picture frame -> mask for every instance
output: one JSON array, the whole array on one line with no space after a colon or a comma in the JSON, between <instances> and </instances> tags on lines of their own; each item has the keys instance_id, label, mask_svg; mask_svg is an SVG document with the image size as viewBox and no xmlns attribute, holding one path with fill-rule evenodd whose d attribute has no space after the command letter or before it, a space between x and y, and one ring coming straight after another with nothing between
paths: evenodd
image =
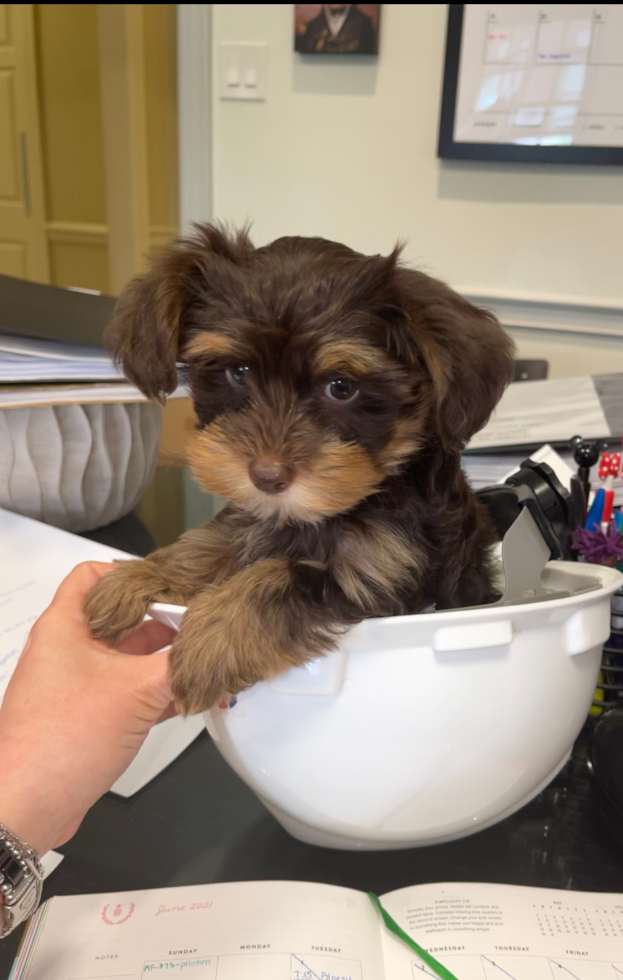
<instances>
[{"instance_id":1,"label":"picture frame","mask_svg":"<svg viewBox=\"0 0 623 980\"><path fill-rule=\"evenodd\" d=\"M381 4L294 4L294 50L299 54L304 55L333 57L338 56L374 56L378 54Z\"/></svg>"},{"instance_id":2,"label":"picture frame","mask_svg":"<svg viewBox=\"0 0 623 980\"><path fill-rule=\"evenodd\" d=\"M610 165L623 165L623 53L620 64L607 62L612 45L612 25L607 25L599 11L600 7L618 7L615 37L623 42L623 5L580 5L592 8L591 34L585 50L577 44L586 40L586 23L575 20L566 30L560 30L560 22L548 17L547 8L541 5L486 5L450 3L448 13L442 99L439 129L438 155L441 159L530 163ZM500 79L499 91L510 74L516 80L522 72L528 75L532 90L536 93L546 78L572 76L574 68L578 80L590 70L593 76L599 75L600 86L593 85L591 89L601 91L602 101L609 79L618 83L611 102L621 102L620 113L599 113L600 106L592 107L585 91L580 91L574 107L573 99L523 106L508 99L503 111L496 112L487 107L480 116L480 104L471 112L465 108L465 86L481 85L480 95L490 86L489 99L495 99L491 78ZM484 9L488 18L498 10L500 20L487 20L481 41L479 28L483 25L468 21L471 15L481 17ZM539 15L534 24L525 15L526 8L533 8ZM604 127L614 136L613 145L604 144ZM490 130L498 125L500 130L499 142ZM530 125L531 119L537 120L541 112L543 123ZM479 138L476 126L483 126L484 137ZM579 5L549 5L553 8L575 7ZM582 73L574 67L579 64L586 65ZM502 23L505 18L511 28Z\"/></svg>"}]
</instances>

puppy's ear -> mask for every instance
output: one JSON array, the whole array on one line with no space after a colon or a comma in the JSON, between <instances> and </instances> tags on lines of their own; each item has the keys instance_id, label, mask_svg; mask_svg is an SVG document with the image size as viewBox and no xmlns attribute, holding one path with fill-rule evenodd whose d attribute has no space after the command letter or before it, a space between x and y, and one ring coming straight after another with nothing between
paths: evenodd
<instances>
[{"instance_id":1,"label":"puppy's ear","mask_svg":"<svg viewBox=\"0 0 623 980\"><path fill-rule=\"evenodd\" d=\"M151 257L149 271L131 280L121 293L104 335L105 345L128 378L149 398L163 401L177 386L177 361L182 339L184 313L192 303L208 299L211 279L223 263L240 264L253 248L245 230L229 235L224 229L209 225L196 225L194 234L175 241Z\"/></svg>"},{"instance_id":2,"label":"puppy's ear","mask_svg":"<svg viewBox=\"0 0 623 980\"><path fill-rule=\"evenodd\" d=\"M514 374L514 344L491 312L475 307L444 284L422 273L402 268L397 271L403 306L409 319L407 346L410 355L423 362L433 382L439 432L446 451L460 451L474 434L484 426Z\"/></svg>"}]
</instances>

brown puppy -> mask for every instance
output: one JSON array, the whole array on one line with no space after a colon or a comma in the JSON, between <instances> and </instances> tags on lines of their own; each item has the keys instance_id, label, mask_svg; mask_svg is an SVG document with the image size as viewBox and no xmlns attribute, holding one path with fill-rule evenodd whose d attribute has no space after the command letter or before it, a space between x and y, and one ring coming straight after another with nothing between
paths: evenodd
<instances>
[{"instance_id":1,"label":"brown puppy","mask_svg":"<svg viewBox=\"0 0 623 980\"><path fill-rule=\"evenodd\" d=\"M495 537L487 514L465 482L459 456L468 439L485 423L512 374L512 344L491 313L477 309L435 279L400 266L398 250L387 257L361 255L342 245L320 239L284 238L256 250L244 231L230 236L219 228L201 225L193 236L170 245L121 295L108 334L109 344L130 379L150 398L163 399L177 384L176 360L185 364L198 422L189 458L198 484L230 502L214 520L140 562L124 563L99 582L86 599L86 611L93 634L110 642L140 622L153 600L189 605L170 657L174 691L180 709L190 714L329 650L344 629L367 617L414 613L435 602L439 609L486 603L494 599L487 552Z\"/></svg>"}]
</instances>

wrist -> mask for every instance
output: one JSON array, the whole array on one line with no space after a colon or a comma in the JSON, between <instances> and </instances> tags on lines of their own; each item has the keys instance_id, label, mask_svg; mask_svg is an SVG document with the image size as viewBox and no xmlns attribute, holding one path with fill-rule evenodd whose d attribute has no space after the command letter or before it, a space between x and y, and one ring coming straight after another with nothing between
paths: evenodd
<instances>
[{"instance_id":1,"label":"wrist","mask_svg":"<svg viewBox=\"0 0 623 980\"><path fill-rule=\"evenodd\" d=\"M67 821L53 792L47 791L44 784L37 781L36 774L31 772L3 746L0 750L0 821L12 834L21 839L41 856L51 849L59 838L60 830Z\"/></svg>"}]
</instances>

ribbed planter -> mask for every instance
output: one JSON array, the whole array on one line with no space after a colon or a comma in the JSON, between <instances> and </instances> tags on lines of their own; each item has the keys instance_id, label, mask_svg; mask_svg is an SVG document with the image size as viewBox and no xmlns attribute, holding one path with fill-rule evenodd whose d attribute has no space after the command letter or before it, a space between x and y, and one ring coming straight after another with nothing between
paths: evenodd
<instances>
[{"instance_id":1,"label":"ribbed planter","mask_svg":"<svg viewBox=\"0 0 623 980\"><path fill-rule=\"evenodd\" d=\"M127 514L136 504L150 483L157 464L161 425L159 406L144 402L124 404L78 404L0 410L0 507L74 532L85 531L105 526Z\"/></svg>"}]
</instances>

